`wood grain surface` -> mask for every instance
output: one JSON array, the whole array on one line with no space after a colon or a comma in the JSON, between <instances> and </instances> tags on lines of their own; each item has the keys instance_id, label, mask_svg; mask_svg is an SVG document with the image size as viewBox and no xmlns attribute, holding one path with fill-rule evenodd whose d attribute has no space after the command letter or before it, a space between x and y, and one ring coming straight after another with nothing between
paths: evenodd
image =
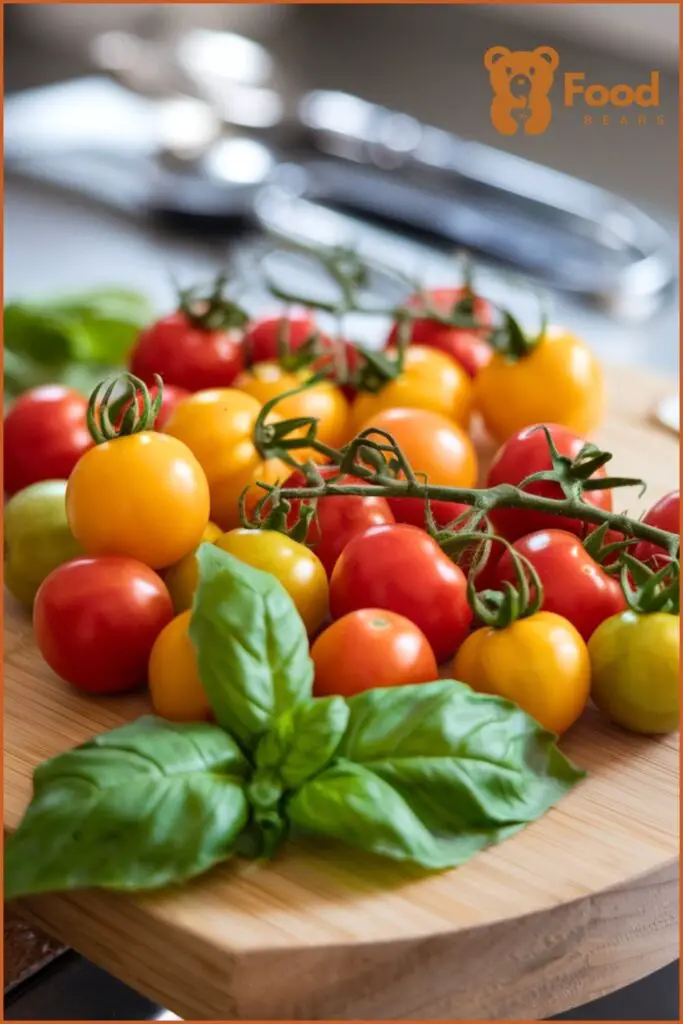
<instances>
[{"instance_id":1,"label":"wood grain surface","mask_svg":"<svg viewBox=\"0 0 683 1024\"><path fill-rule=\"evenodd\" d=\"M322 842L290 849L271 864L233 863L180 890L135 899L96 892L35 899L22 904L40 926L185 1019L540 1019L584 1003L635 980L672 961L678 953L678 737L639 738L611 726L590 708L562 742L566 753L589 771L589 778L540 821L457 870L431 876ZM148 709L144 696L99 700L81 697L52 676L33 647L29 619L7 600L5 610L5 826L15 827L30 797L30 775L37 762ZM628 370L610 371L610 413L596 440L615 453L615 471L649 480L647 498L622 501L634 513L678 484L678 439L653 425L652 409L676 385Z\"/></svg>"}]
</instances>

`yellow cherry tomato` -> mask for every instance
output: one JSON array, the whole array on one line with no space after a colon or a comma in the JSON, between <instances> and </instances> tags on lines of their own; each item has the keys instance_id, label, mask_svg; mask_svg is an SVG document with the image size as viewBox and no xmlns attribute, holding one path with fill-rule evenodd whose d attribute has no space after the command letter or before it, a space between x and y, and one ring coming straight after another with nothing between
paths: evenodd
<instances>
[{"instance_id":1,"label":"yellow cherry tomato","mask_svg":"<svg viewBox=\"0 0 683 1024\"><path fill-rule=\"evenodd\" d=\"M268 483L282 482L291 474L291 468L279 460L263 460L253 442L252 434L261 406L255 398L235 389L223 388L196 392L180 402L164 425L163 433L183 441L194 454L204 470L209 484L211 507L211 518L224 530L232 529L240 524L239 498L246 487L253 488L252 504L264 493L254 487L259 480Z\"/></svg>"},{"instance_id":2,"label":"yellow cherry tomato","mask_svg":"<svg viewBox=\"0 0 683 1024\"><path fill-rule=\"evenodd\" d=\"M301 392L284 399L277 404L275 410L281 420L303 417L311 417L318 420L317 436L320 441L335 448L340 447L346 439L349 410L348 402L340 390L332 382L322 381ZM282 394L302 386L311 375L309 369L291 373L286 371L276 362L262 362L254 365L250 370L242 372L235 380L233 386L257 399L262 405ZM296 459L303 462L312 457L316 461L324 461L319 453L306 449L292 452Z\"/></svg>"},{"instance_id":3,"label":"yellow cherry tomato","mask_svg":"<svg viewBox=\"0 0 683 1024\"><path fill-rule=\"evenodd\" d=\"M151 651L148 669L148 681L153 708L156 714L171 721L184 722L204 721L212 717L210 705L198 672L195 650L189 635L190 610L175 617L160 633Z\"/></svg>"},{"instance_id":4,"label":"yellow cherry tomato","mask_svg":"<svg viewBox=\"0 0 683 1024\"><path fill-rule=\"evenodd\" d=\"M617 724L634 732L646 734L663 734L677 730L679 725L680 679L679 665L680 621L678 615L661 612L642 614L629 609L604 621L591 636L588 646L592 669L591 696L595 704Z\"/></svg>"},{"instance_id":5,"label":"yellow cherry tomato","mask_svg":"<svg viewBox=\"0 0 683 1024\"><path fill-rule=\"evenodd\" d=\"M453 664L453 678L469 685L478 692L493 694L513 701L550 732L562 734L577 720L587 703L590 687L590 662L586 645L577 630L565 619L554 613L541 611L503 628L484 627L477 630L466 639L456 654Z\"/></svg>"},{"instance_id":6,"label":"yellow cherry tomato","mask_svg":"<svg viewBox=\"0 0 683 1024\"><path fill-rule=\"evenodd\" d=\"M303 545L276 531L266 530L236 529L225 534L215 542L216 546L254 567L270 573L276 577L291 597L310 635L316 633L327 617L329 594L327 575L322 564L315 554Z\"/></svg>"},{"instance_id":7,"label":"yellow cherry tomato","mask_svg":"<svg viewBox=\"0 0 683 1024\"><path fill-rule=\"evenodd\" d=\"M453 358L431 347L416 345L411 345L405 350L403 371L396 379L385 384L378 393L360 393L353 404L351 423L353 437L361 426L382 411L394 408L409 408L422 409L442 414L462 427L468 427L472 403L472 383L467 373ZM389 348L387 354L392 354Z\"/></svg>"},{"instance_id":8,"label":"yellow cherry tomato","mask_svg":"<svg viewBox=\"0 0 683 1024\"><path fill-rule=\"evenodd\" d=\"M515 359L496 352L474 381L474 407L481 415L488 431L498 442L503 442L523 428L538 423L548 422L562 425L583 436L589 436L602 420L605 404L603 372L595 356L583 342L563 328L549 327L541 339L528 353Z\"/></svg>"},{"instance_id":9,"label":"yellow cherry tomato","mask_svg":"<svg viewBox=\"0 0 683 1024\"><path fill-rule=\"evenodd\" d=\"M179 440L153 431L120 436L96 445L84 453L69 477L66 493L67 518L73 535L88 555L125 555L136 559L154 569L161 569L173 564L198 545L209 518L209 485L202 467L189 448Z\"/></svg>"},{"instance_id":10,"label":"yellow cherry tomato","mask_svg":"<svg viewBox=\"0 0 683 1024\"><path fill-rule=\"evenodd\" d=\"M198 569L195 549L169 568L164 575L164 581L170 594L176 615L191 608L193 598L198 582ZM215 523L209 522L199 543L213 543L224 533Z\"/></svg>"}]
</instances>

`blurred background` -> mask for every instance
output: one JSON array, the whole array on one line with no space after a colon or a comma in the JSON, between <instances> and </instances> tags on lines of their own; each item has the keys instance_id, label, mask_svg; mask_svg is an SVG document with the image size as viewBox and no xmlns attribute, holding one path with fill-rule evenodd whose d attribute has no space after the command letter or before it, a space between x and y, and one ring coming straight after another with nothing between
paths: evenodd
<instances>
[{"instance_id":1,"label":"blurred background","mask_svg":"<svg viewBox=\"0 0 683 1024\"><path fill-rule=\"evenodd\" d=\"M427 283L448 284L457 272L451 253L475 239L480 241L483 289L532 322L538 317L536 290L543 286L556 317L581 334L607 361L647 367L674 376L678 371L678 4L379 5L251 4L67 4L5 4L5 297L11 301L111 284L141 290L161 312L173 304L172 279L196 284L237 256L256 309L264 298L249 275L266 227L311 242L360 240L368 252L420 272ZM494 44L527 51L544 44L558 50L561 70L584 71L587 82L638 85L660 71L660 106L644 123L584 124L584 108L558 109L562 84L555 84L555 119L544 135L503 137L492 128L489 113L491 93L482 55ZM69 953L58 971L34 973L60 950L10 914L6 922L5 977L10 990L5 1019L139 1019L157 1017L163 1012ZM564 1018L597 1019L678 1019L677 965L640 985ZM392 116L341 97L319 106L309 100L312 89L341 92L406 116ZM521 274L528 293L510 285L510 272ZM382 210L382 226L365 215ZM531 201L543 194L547 204L539 210ZM574 178L610 193L585 190Z\"/></svg>"},{"instance_id":2,"label":"blurred background","mask_svg":"<svg viewBox=\"0 0 683 1024\"><path fill-rule=\"evenodd\" d=\"M383 207L399 237L405 233L394 212L446 228L446 238L427 238L430 253L402 242L404 257L438 283L451 272L442 255L482 237L485 268L502 244L508 268L526 275L563 267L566 281L547 280L557 317L564 316L608 359L677 371L678 323L675 283L660 291L661 278L675 277L678 222L678 6L673 4L434 5L198 4L5 5L6 167L6 293L9 298L110 282L142 287L160 309L171 303L170 273L182 279L210 273L234 247L237 223L209 238L212 213L225 202L249 207L260 185L303 144L305 161L320 170L319 155L343 155L342 169L326 165L316 193L341 192L354 217L359 205ZM490 125L490 88L482 57L489 46L502 44L514 50L552 44L560 53L561 69L583 71L587 82L639 84L660 71L659 118L648 112L647 123L584 124L585 107L558 110L563 85L555 84L556 117L544 135L503 137ZM313 90L337 90L409 116L375 122L363 111L331 104L312 112L301 134L302 100ZM653 219L630 223L631 208L580 189L568 179L539 176L538 169L511 156L576 177L617 194ZM270 226L286 232L302 226L307 207L269 206ZM350 230L348 222L321 219L306 226L309 241ZM629 267L642 248L667 265ZM447 150L456 169L435 178L432 172ZM608 270L620 274L619 297L601 280ZM424 161L416 170L407 165L417 138ZM424 124L458 135L451 154L449 136L423 132ZM385 252L390 237L369 234L357 230ZM600 280L589 307L578 293ZM532 210L529 197L548 194L548 206ZM235 35L259 43L264 49L235 46ZM39 88L77 80L80 86L61 91ZM522 303L518 316L537 317L534 303ZM219 111L221 145L209 145ZM363 176L367 167L385 175L367 185ZM442 203L415 195L434 186ZM54 184L74 186L77 192L55 192ZM201 164L203 180L187 180ZM370 131L358 153L357 135ZM165 217L149 219L150 206ZM482 179L498 187L483 192Z\"/></svg>"}]
</instances>

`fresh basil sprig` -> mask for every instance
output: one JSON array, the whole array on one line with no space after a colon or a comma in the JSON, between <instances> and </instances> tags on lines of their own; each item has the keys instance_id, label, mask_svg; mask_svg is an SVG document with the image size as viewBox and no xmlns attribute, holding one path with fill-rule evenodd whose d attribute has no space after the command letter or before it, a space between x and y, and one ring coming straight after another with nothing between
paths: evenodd
<instances>
[{"instance_id":1,"label":"fresh basil sprig","mask_svg":"<svg viewBox=\"0 0 683 1024\"><path fill-rule=\"evenodd\" d=\"M457 866L486 846L498 842L540 816L584 776L556 747L555 737L511 703L450 680L370 691L352 698L312 698L313 674L304 627L291 600L275 577L245 565L209 544L198 551L199 579L190 628L200 672L218 724L172 724L150 716L99 737L36 768L33 799L19 828L7 841L5 860L6 897L98 886L126 891L158 888L190 879L238 852L271 857L292 830L332 837L372 852L437 870Z\"/></svg>"}]
</instances>

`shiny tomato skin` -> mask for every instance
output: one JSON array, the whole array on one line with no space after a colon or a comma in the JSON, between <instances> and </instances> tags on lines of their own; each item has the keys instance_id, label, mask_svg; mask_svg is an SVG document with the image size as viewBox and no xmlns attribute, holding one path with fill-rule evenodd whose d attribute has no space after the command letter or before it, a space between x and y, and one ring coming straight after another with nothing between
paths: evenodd
<instances>
[{"instance_id":1,"label":"shiny tomato skin","mask_svg":"<svg viewBox=\"0 0 683 1024\"><path fill-rule=\"evenodd\" d=\"M330 381L322 381L280 400L273 410L282 421L303 417L317 420L317 439L335 449L344 443L349 415L349 405L341 390ZM310 379L311 373L306 369L294 372L286 372L277 362L265 361L255 364L251 369L241 372L234 382L234 388L251 396L263 406L273 399L300 388ZM318 462L324 457L310 449L301 451L294 449L293 456L302 462L311 458Z\"/></svg>"},{"instance_id":2,"label":"shiny tomato skin","mask_svg":"<svg viewBox=\"0 0 683 1024\"><path fill-rule=\"evenodd\" d=\"M675 490L658 500L648 511L643 518L643 522L648 525L680 535L680 490ZM630 550L635 558L646 563L656 570L662 567L668 560L668 556L664 549L660 548L648 541L641 541Z\"/></svg>"},{"instance_id":3,"label":"shiny tomato skin","mask_svg":"<svg viewBox=\"0 0 683 1024\"><path fill-rule=\"evenodd\" d=\"M512 359L500 352L495 352L490 361L477 375L474 381L474 407L480 414L490 436L502 443L530 424L548 421L559 423L581 435L590 435L602 420L605 408L605 388L602 370L592 351L581 340L562 328L548 327L540 341L525 355L518 359Z\"/></svg>"},{"instance_id":4,"label":"shiny tomato skin","mask_svg":"<svg viewBox=\"0 0 683 1024\"><path fill-rule=\"evenodd\" d=\"M430 484L456 487L471 488L476 485L478 470L476 453L472 441L462 428L445 417L427 410L407 409L386 409L361 426L361 432L373 426L390 433L416 473L425 475ZM423 500L412 498L387 499L396 520L424 528L425 522L425 504ZM464 508L459 502L434 501L431 506L440 525L444 525L456 518Z\"/></svg>"},{"instance_id":5,"label":"shiny tomato skin","mask_svg":"<svg viewBox=\"0 0 683 1024\"><path fill-rule=\"evenodd\" d=\"M94 558L79 557L58 567L42 583L36 596L33 613L35 639L43 658L57 675L80 690L93 694L121 693L143 685L146 680L149 655L157 637L174 616L170 596L161 578L147 566L128 557L103 556Z\"/></svg>"},{"instance_id":6,"label":"shiny tomato skin","mask_svg":"<svg viewBox=\"0 0 683 1024\"><path fill-rule=\"evenodd\" d=\"M9 497L31 484L51 479L66 479L84 452L94 446L86 422L87 400L75 390L59 385L46 385L26 391L12 404L4 420L3 433L4 491Z\"/></svg>"},{"instance_id":7,"label":"shiny tomato skin","mask_svg":"<svg viewBox=\"0 0 683 1024\"><path fill-rule=\"evenodd\" d=\"M170 385L164 385L161 405L154 423L154 429L161 430L179 403L189 396L190 392L184 389ZM120 428L126 413L133 403L131 399L121 409L115 421L115 428ZM158 393L158 387L154 384L149 390L150 400L154 401ZM139 413L142 413L143 407L142 397L138 394L137 401Z\"/></svg>"},{"instance_id":8,"label":"shiny tomato skin","mask_svg":"<svg viewBox=\"0 0 683 1024\"><path fill-rule=\"evenodd\" d=\"M590 661L586 644L571 623L556 614L542 610L533 615L515 621L505 628L481 627L468 637L457 652L452 667L452 678L467 684L478 692L496 695L514 702L546 729L561 736L580 716L588 700L590 688Z\"/></svg>"},{"instance_id":9,"label":"shiny tomato skin","mask_svg":"<svg viewBox=\"0 0 683 1024\"><path fill-rule=\"evenodd\" d=\"M385 410L397 408L407 408L428 410L446 417L464 429L468 427L472 404L472 383L462 367L447 355L430 347L413 345L406 348L403 370L394 380L389 381L376 393L359 393L352 406L350 422L351 430L349 441L365 423L371 422Z\"/></svg>"},{"instance_id":10,"label":"shiny tomato skin","mask_svg":"<svg viewBox=\"0 0 683 1024\"><path fill-rule=\"evenodd\" d=\"M490 487L503 483L517 485L528 476L534 473L553 468L545 432L537 425L524 428L503 444L494 457L487 476L486 486ZM548 513L524 509L508 509L498 508L490 512L490 518L497 532L509 540L513 541L526 534L546 529L557 529L567 531L582 537L590 530L583 522ZM575 458L585 443L585 439L567 428L554 424L546 424L560 455ZM564 496L558 483L543 480L530 483L523 488L529 493L549 498L560 499ZM608 489L584 492L584 501L598 508L608 511L612 511L612 492ZM606 476L606 470L602 466L591 479L600 479Z\"/></svg>"},{"instance_id":11,"label":"shiny tomato skin","mask_svg":"<svg viewBox=\"0 0 683 1024\"><path fill-rule=\"evenodd\" d=\"M186 610L171 620L159 633L152 648L149 659L148 676L150 695L154 712L161 717L178 722L195 722L211 720L212 714L210 704L199 675L195 650L189 635L191 611Z\"/></svg>"},{"instance_id":12,"label":"shiny tomato skin","mask_svg":"<svg viewBox=\"0 0 683 1024\"><path fill-rule=\"evenodd\" d=\"M340 340L329 342L329 351L316 359L311 366L311 372L315 373L326 372L331 382L337 384L348 401L352 401L357 393L357 389L352 385L342 383L350 376L354 376L360 368L363 362L363 358L357 346L350 341Z\"/></svg>"},{"instance_id":13,"label":"shiny tomato skin","mask_svg":"<svg viewBox=\"0 0 683 1024\"><path fill-rule=\"evenodd\" d=\"M543 610L557 614L569 620L586 642L604 620L626 609L627 604L619 581L611 577L591 558L575 535L559 530L544 530L525 536L514 543L513 548L528 559L537 571L543 588ZM516 578L510 553L505 551L490 574L485 586L498 590L505 580L515 584Z\"/></svg>"},{"instance_id":14,"label":"shiny tomato skin","mask_svg":"<svg viewBox=\"0 0 683 1024\"><path fill-rule=\"evenodd\" d=\"M472 613L466 597L466 579L461 569L453 564L426 533L411 525L397 524L370 528L350 541L336 563L330 583L330 609L333 619L338 619L352 611L369 607L382 609L405 616L424 633L439 663L452 655L468 633L472 620Z\"/></svg>"},{"instance_id":15,"label":"shiny tomato skin","mask_svg":"<svg viewBox=\"0 0 683 1024\"><path fill-rule=\"evenodd\" d=\"M479 331L445 326L427 318L413 321L410 338L411 343L438 349L455 359L471 377L475 377L481 369L489 363L494 351L486 340L485 336L493 321L493 311L490 302L476 295L473 301L473 314L485 330ZM453 309L467 294L465 288L436 288L425 292L430 304L438 311L444 314L450 313ZM417 295L410 298L407 305L418 309L424 306L423 296ZM398 326L394 325L387 340L389 345L397 344L399 335Z\"/></svg>"},{"instance_id":16,"label":"shiny tomato skin","mask_svg":"<svg viewBox=\"0 0 683 1024\"><path fill-rule=\"evenodd\" d=\"M222 330L211 331L192 323L183 311L177 311L144 329L138 339L130 355L130 371L150 386L154 384L154 375L159 373L165 384L193 392L209 388L230 386L242 367L242 353L239 332Z\"/></svg>"},{"instance_id":17,"label":"shiny tomato skin","mask_svg":"<svg viewBox=\"0 0 683 1024\"><path fill-rule=\"evenodd\" d=\"M248 510L252 509L265 492L256 486L258 481L271 484L283 481L292 471L286 463L276 459L263 461L252 441L254 426L262 407L256 399L233 388L217 388L195 393L178 405L166 423L163 432L183 442L193 453L205 472L210 489L211 519L225 531L240 526L239 499L245 488L249 488Z\"/></svg>"},{"instance_id":18,"label":"shiny tomato skin","mask_svg":"<svg viewBox=\"0 0 683 1024\"><path fill-rule=\"evenodd\" d=\"M364 608L347 614L325 629L316 639L311 649L311 655L315 668L314 695L320 697L338 695L349 697L370 689L430 682L438 679L438 668L434 654L424 634L405 617L379 609Z\"/></svg>"},{"instance_id":19,"label":"shiny tomato skin","mask_svg":"<svg viewBox=\"0 0 683 1024\"><path fill-rule=\"evenodd\" d=\"M304 545L277 531L261 529L236 529L227 532L215 541L215 545L241 561L276 577L290 596L304 624L309 635L314 635L320 628L328 615L329 591L328 581L323 567L316 555Z\"/></svg>"},{"instance_id":20,"label":"shiny tomato skin","mask_svg":"<svg viewBox=\"0 0 683 1024\"><path fill-rule=\"evenodd\" d=\"M124 555L138 560L154 569L164 569L176 562L198 545L209 520L210 491L205 473L190 449L175 438L153 431L143 431L118 437L98 445L84 454L69 477L66 494L67 517L71 531L86 553L93 555Z\"/></svg>"},{"instance_id":21,"label":"shiny tomato skin","mask_svg":"<svg viewBox=\"0 0 683 1024\"><path fill-rule=\"evenodd\" d=\"M340 496L332 496L317 500L316 516L309 525L306 543L314 552L324 567L329 578L340 555L352 538L373 526L392 524L395 520L387 500L382 497ZM307 486L306 477L302 471L296 471L285 481L284 488L295 488ZM288 524L291 528L298 520L301 501L292 501L292 508L288 518ZM338 476L338 468L334 466L323 466L320 470L322 477L328 479ZM347 475L335 481L341 484L362 483L358 478Z\"/></svg>"},{"instance_id":22,"label":"shiny tomato skin","mask_svg":"<svg viewBox=\"0 0 683 1024\"><path fill-rule=\"evenodd\" d=\"M655 736L678 731L680 715L680 616L662 612L640 614L630 609L608 619L596 630L587 646L591 662L591 697L596 706L616 724L635 733Z\"/></svg>"},{"instance_id":23,"label":"shiny tomato skin","mask_svg":"<svg viewBox=\"0 0 683 1024\"><path fill-rule=\"evenodd\" d=\"M280 353L280 336L283 335L286 350L291 353L296 353L317 331L319 347L326 348L332 344L331 339L318 330L314 320L308 316L303 316L265 318L255 322L248 327L242 342L245 359L245 363L252 364L264 361L278 361Z\"/></svg>"}]
</instances>

